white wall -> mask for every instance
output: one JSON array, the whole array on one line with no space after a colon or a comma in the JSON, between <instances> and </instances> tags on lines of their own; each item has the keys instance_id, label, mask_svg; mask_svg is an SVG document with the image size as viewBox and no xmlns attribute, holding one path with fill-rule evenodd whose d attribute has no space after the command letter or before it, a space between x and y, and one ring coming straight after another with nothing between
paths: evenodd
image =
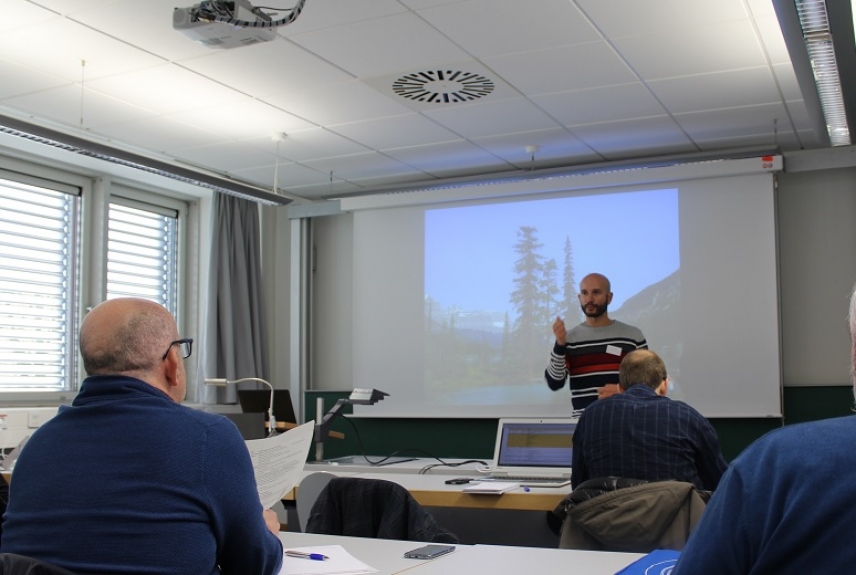
<instances>
[{"instance_id":1,"label":"white wall","mask_svg":"<svg viewBox=\"0 0 856 575\"><path fill-rule=\"evenodd\" d=\"M57 413L57 407L50 407L12 408L0 408L0 416L6 416L1 419L6 428L0 428L0 448L5 449L14 447Z\"/></svg>"}]
</instances>

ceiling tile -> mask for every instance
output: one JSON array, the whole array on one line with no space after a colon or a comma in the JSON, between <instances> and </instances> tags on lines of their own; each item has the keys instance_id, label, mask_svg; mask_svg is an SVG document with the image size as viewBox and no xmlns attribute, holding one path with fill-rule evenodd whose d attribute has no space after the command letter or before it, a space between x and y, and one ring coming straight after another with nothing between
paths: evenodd
<instances>
[{"instance_id":1,"label":"ceiling tile","mask_svg":"<svg viewBox=\"0 0 856 575\"><path fill-rule=\"evenodd\" d=\"M278 188L289 189L294 186L308 185L329 184L329 175L306 166L294 163L276 164L269 164L250 168L231 170L231 174L253 181L264 182L267 187L272 187L275 175L278 181Z\"/></svg>"},{"instance_id":2,"label":"ceiling tile","mask_svg":"<svg viewBox=\"0 0 856 575\"><path fill-rule=\"evenodd\" d=\"M263 97L275 94L286 94L300 92L308 88L319 87L327 88L331 84L340 84L352 80L352 76L330 64L317 58L284 39L279 39L269 42L261 43L230 50L210 50L198 57L181 60L181 66L224 84L232 86L247 94L258 97Z\"/></svg>"},{"instance_id":3,"label":"ceiling tile","mask_svg":"<svg viewBox=\"0 0 856 575\"><path fill-rule=\"evenodd\" d=\"M641 117L662 115L666 113L665 108L656 100L645 86L637 83L574 91L570 91L532 97L533 102L563 125L585 124Z\"/></svg>"},{"instance_id":4,"label":"ceiling tile","mask_svg":"<svg viewBox=\"0 0 856 575\"><path fill-rule=\"evenodd\" d=\"M0 99L28 94L45 90L69 85L69 81L65 79L40 72L0 59L0 76L3 80L0 84Z\"/></svg>"},{"instance_id":5,"label":"ceiling tile","mask_svg":"<svg viewBox=\"0 0 856 575\"><path fill-rule=\"evenodd\" d=\"M756 18L755 22L761 38L764 49L772 64L791 63L790 55L787 49L782 32L776 17L773 15L768 17Z\"/></svg>"},{"instance_id":6,"label":"ceiling tile","mask_svg":"<svg viewBox=\"0 0 856 575\"><path fill-rule=\"evenodd\" d=\"M425 111L425 115L433 119L453 132L467 138L473 138L499 135L514 132L556 127L557 123L529 101L521 99L492 102L482 102L450 108Z\"/></svg>"},{"instance_id":7,"label":"ceiling tile","mask_svg":"<svg viewBox=\"0 0 856 575\"><path fill-rule=\"evenodd\" d=\"M468 54L411 12L359 22L291 37L297 43L325 60L335 62L343 69L359 77L370 77L399 72L404 73L417 71L424 67L446 62L458 62L468 59Z\"/></svg>"},{"instance_id":8,"label":"ceiling tile","mask_svg":"<svg viewBox=\"0 0 856 575\"><path fill-rule=\"evenodd\" d=\"M89 88L161 114L166 114L201 107L211 106L244 100L248 97L233 89L172 64L166 64L154 67L87 82Z\"/></svg>"},{"instance_id":9,"label":"ceiling tile","mask_svg":"<svg viewBox=\"0 0 856 575\"><path fill-rule=\"evenodd\" d=\"M362 178L377 177L384 174L393 175L393 174L404 175L417 171L389 157L376 152L369 153L307 161L304 164L323 173L329 174L333 177L350 180Z\"/></svg>"},{"instance_id":10,"label":"ceiling tile","mask_svg":"<svg viewBox=\"0 0 856 575\"><path fill-rule=\"evenodd\" d=\"M89 27L104 31L108 35L140 48L165 60L175 61L195 55L219 51L205 46L173 28L173 13L177 7L189 7L193 2L184 3L174 0L146 0L144 7L139 0L110 0L105 2L91 2L92 6L84 7L70 11L70 18ZM64 0L53 0L58 4L69 4Z\"/></svg>"},{"instance_id":11,"label":"ceiling tile","mask_svg":"<svg viewBox=\"0 0 856 575\"><path fill-rule=\"evenodd\" d=\"M626 1L628 0L573 0L603 34L613 38L638 35L640 31L653 35L670 34L677 30L693 31L700 26L748 19L742 0L682 0L678 1L664 0Z\"/></svg>"},{"instance_id":12,"label":"ceiling tile","mask_svg":"<svg viewBox=\"0 0 856 575\"><path fill-rule=\"evenodd\" d=\"M314 125L268 104L250 98L246 98L240 101L208 107L198 107L184 110L167 115L177 120L218 134L227 139L241 139L264 135L272 136L290 131L315 127Z\"/></svg>"},{"instance_id":13,"label":"ceiling tile","mask_svg":"<svg viewBox=\"0 0 856 575\"><path fill-rule=\"evenodd\" d=\"M589 163L603 160L603 158L594 153L593 150L563 128L548 129L515 134L473 139L474 143L521 169L529 169L534 165L536 169L556 164L555 160L563 160L569 163ZM526 150L527 146L536 146L534 153Z\"/></svg>"},{"instance_id":14,"label":"ceiling tile","mask_svg":"<svg viewBox=\"0 0 856 575\"><path fill-rule=\"evenodd\" d=\"M510 54L503 56L485 59L485 63L497 73L507 82L522 92L534 95L611 85L625 84L638 81L636 75L615 53L613 49L604 42L592 42L535 51Z\"/></svg>"},{"instance_id":15,"label":"ceiling tile","mask_svg":"<svg viewBox=\"0 0 856 575\"><path fill-rule=\"evenodd\" d=\"M410 112L408 108L358 81L346 82L348 83L311 88L286 95L273 95L265 98L266 101L310 122L324 126L406 114Z\"/></svg>"},{"instance_id":16,"label":"ceiling tile","mask_svg":"<svg viewBox=\"0 0 856 575\"><path fill-rule=\"evenodd\" d=\"M175 152L177 159L196 166L217 166L223 171L227 172L261 166L276 165L275 148L271 147L266 151L260 146L251 146L243 142L227 142L218 144L182 149ZM282 164L289 163L283 160Z\"/></svg>"},{"instance_id":17,"label":"ceiling tile","mask_svg":"<svg viewBox=\"0 0 856 575\"><path fill-rule=\"evenodd\" d=\"M407 8L400 2L396 0L361 0L357 2L350 0L329 0L317 1L307 0L301 15L292 23L277 30L280 34L287 37L296 36L303 33L346 25L360 21L375 19L404 12Z\"/></svg>"},{"instance_id":18,"label":"ceiling tile","mask_svg":"<svg viewBox=\"0 0 856 575\"><path fill-rule=\"evenodd\" d=\"M85 27L66 19L60 18L0 34L0 57L24 66L73 81L88 81L113 75L129 70L141 69L163 63L162 59L114 39L105 34Z\"/></svg>"},{"instance_id":19,"label":"ceiling tile","mask_svg":"<svg viewBox=\"0 0 856 575\"><path fill-rule=\"evenodd\" d=\"M790 64L779 64L772 67L779 87L785 100L795 100L803 98L794 70Z\"/></svg>"},{"instance_id":20,"label":"ceiling tile","mask_svg":"<svg viewBox=\"0 0 856 575\"><path fill-rule=\"evenodd\" d=\"M46 118L72 128L92 129L108 124L125 122L151 115L149 111L123 102L91 90L81 90L79 85L67 85L62 87L4 100L4 103L39 117Z\"/></svg>"},{"instance_id":21,"label":"ceiling tile","mask_svg":"<svg viewBox=\"0 0 856 575\"><path fill-rule=\"evenodd\" d=\"M678 125L670 117L656 117L605 123L591 124L573 127L572 131L578 138L604 157L614 159L639 149L648 149L667 150L671 153L679 151L692 152L697 150Z\"/></svg>"},{"instance_id":22,"label":"ceiling tile","mask_svg":"<svg viewBox=\"0 0 856 575\"><path fill-rule=\"evenodd\" d=\"M675 119L693 140L706 140L730 137L741 137L763 135L769 135L769 144L775 143L775 132L789 130L787 111L781 103L770 104L715 110L674 115Z\"/></svg>"},{"instance_id":23,"label":"ceiling tile","mask_svg":"<svg viewBox=\"0 0 856 575\"><path fill-rule=\"evenodd\" d=\"M148 116L141 119L123 123L104 126L92 130L93 133L106 136L119 142L132 142L136 146L153 152L162 153L178 152L185 149L209 145L218 141L214 134L176 121L172 119L159 116Z\"/></svg>"},{"instance_id":24,"label":"ceiling tile","mask_svg":"<svg viewBox=\"0 0 856 575\"><path fill-rule=\"evenodd\" d=\"M454 39L466 51L481 59L502 54L536 51L566 44L596 41L601 38L569 0L527 0L524 7L518 0L469 0L420 10L418 14L446 36Z\"/></svg>"},{"instance_id":25,"label":"ceiling tile","mask_svg":"<svg viewBox=\"0 0 856 575\"><path fill-rule=\"evenodd\" d=\"M279 142L277 149L280 156L287 159L300 162L308 160L358 154L371 151L364 146L341 136L324 128L314 128L306 130L300 130L288 133L285 139Z\"/></svg>"},{"instance_id":26,"label":"ceiling tile","mask_svg":"<svg viewBox=\"0 0 856 575\"><path fill-rule=\"evenodd\" d=\"M331 131L371 148L379 150L456 140L460 137L422 115L413 113L408 115L369 120L370 121L335 125L328 127Z\"/></svg>"},{"instance_id":27,"label":"ceiling tile","mask_svg":"<svg viewBox=\"0 0 856 575\"><path fill-rule=\"evenodd\" d=\"M669 34L644 34L614 39L614 43L622 56L644 81L695 74L715 72L766 65L766 60L750 21L743 20L705 26L698 26L691 30L675 29Z\"/></svg>"},{"instance_id":28,"label":"ceiling tile","mask_svg":"<svg viewBox=\"0 0 856 575\"><path fill-rule=\"evenodd\" d=\"M670 113L678 113L779 102L781 98L770 70L766 67L758 67L708 74L702 74L651 81L647 84Z\"/></svg>"},{"instance_id":29,"label":"ceiling tile","mask_svg":"<svg viewBox=\"0 0 856 575\"><path fill-rule=\"evenodd\" d=\"M480 147L465 140L459 140L441 145L431 145L385 150L384 153L406 164L437 177L447 177L451 174L468 167L493 168L499 170L507 170L513 168L508 163Z\"/></svg>"},{"instance_id":30,"label":"ceiling tile","mask_svg":"<svg viewBox=\"0 0 856 575\"><path fill-rule=\"evenodd\" d=\"M59 14L46 9L26 0L3 0L3 17L0 21L0 33L4 33L41 24L56 19L60 18Z\"/></svg>"}]
</instances>

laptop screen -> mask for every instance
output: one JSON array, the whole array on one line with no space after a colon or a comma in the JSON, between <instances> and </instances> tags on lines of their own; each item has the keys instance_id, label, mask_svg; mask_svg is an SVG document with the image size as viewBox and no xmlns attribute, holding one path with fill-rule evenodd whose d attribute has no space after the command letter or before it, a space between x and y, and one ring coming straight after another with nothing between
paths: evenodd
<instances>
[{"instance_id":1,"label":"laptop screen","mask_svg":"<svg viewBox=\"0 0 856 575\"><path fill-rule=\"evenodd\" d=\"M548 419L501 419L498 431L495 465L500 468L516 467L529 468L571 468L573 443L572 438L576 422L570 419Z\"/></svg>"}]
</instances>

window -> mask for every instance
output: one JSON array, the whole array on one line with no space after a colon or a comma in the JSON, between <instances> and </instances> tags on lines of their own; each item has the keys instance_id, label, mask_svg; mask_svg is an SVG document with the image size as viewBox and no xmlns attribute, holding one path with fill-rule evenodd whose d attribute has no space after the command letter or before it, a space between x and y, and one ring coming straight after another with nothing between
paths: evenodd
<instances>
[{"instance_id":1,"label":"window","mask_svg":"<svg viewBox=\"0 0 856 575\"><path fill-rule=\"evenodd\" d=\"M39 181L33 178L23 178L19 181L0 179L0 388L4 391L65 391L72 388L76 366L75 339L77 300L77 264L79 225L80 191L70 186Z\"/></svg>"},{"instance_id":2,"label":"window","mask_svg":"<svg viewBox=\"0 0 856 575\"><path fill-rule=\"evenodd\" d=\"M68 392L76 391L83 375L76 343L80 320L88 307L107 299L128 296L150 299L164 305L175 317L180 317L184 259L182 247L186 242L187 202L148 191L113 184L93 185L91 180L62 171L21 162L10 169L0 168L0 392L3 402L68 401Z\"/></svg>"},{"instance_id":3,"label":"window","mask_svg":"<svg viewBox=\"0 0 856 575\"><path fill-rule=\"evenodd\" d=\"M177 267L178 249L178 211L122 198L113 198L109 206L107 262L107 300L119 297L136 297L148 299L162 304L175 316L177 315L178 271Z\"/></svg>"}]
</instances>

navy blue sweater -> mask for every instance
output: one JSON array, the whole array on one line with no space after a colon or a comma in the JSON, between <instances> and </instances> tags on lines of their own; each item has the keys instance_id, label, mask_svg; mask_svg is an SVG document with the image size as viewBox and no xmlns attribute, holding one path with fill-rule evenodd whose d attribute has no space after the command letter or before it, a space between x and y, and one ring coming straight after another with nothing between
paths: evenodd
<instances>
[{"instance_id":1,"label":"navy blue sweater","mask_svg":"<svg viewBox=\"0 0 856 575\"><path fill-rule=\"evenodd\" d=\"M853 495L856 488L856 457L853 446L856 435L856 415L794 425L770 432L744 450L725 474L672 572L691 575L766 574L785 575L853 573L856 560L853 532L856 516Z\"/></svg>"},{"instance_id":2,"label":"navy blue sweater","mask_svg":"<svg viewBox=\"0 0 856 575\"><path fill-rule=\"evenodd\" d=\"M248 450L235 426L227 418L177 405L165 393L135 378L97 376L86 378L72 405L60 407L58 414L32 435L16 464L10 487L10 500L4 520L0 551L32 556L82 574L125 574L204 575L223 574L268 575L277 573L282 560L282 543L265 526Z\"/></svg>"}]
</instances>

